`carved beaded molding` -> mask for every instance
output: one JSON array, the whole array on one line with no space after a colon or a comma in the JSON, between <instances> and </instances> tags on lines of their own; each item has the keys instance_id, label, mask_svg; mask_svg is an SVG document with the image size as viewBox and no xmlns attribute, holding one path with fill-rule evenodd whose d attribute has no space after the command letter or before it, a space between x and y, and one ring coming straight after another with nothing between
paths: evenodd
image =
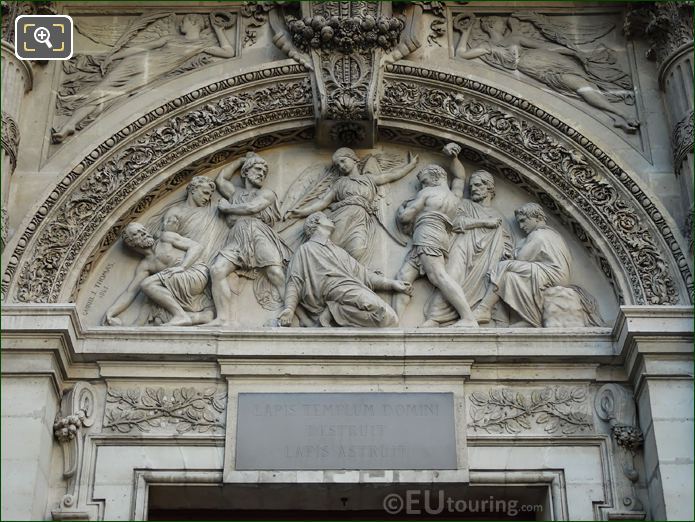
<instances>
[{"instance_id":1,"label":"carved beaded molding","mask_svg":"<svg viewBox=\"0 0 695 522\"><path fill-rule=\"evenodd\" d=\"M309 80L302 65L287 65L246 73L214 83L181 96L149 112L112 136L87 155L56 187L27 226L10 257L2 282L3 299L7 298L9 285L20 264L20 258L24 262L16 280L15 299L20 302L58 302L69 272L81 263L84 247L104 220L142 185L164 168L212 143L250 128L261 129L266 125L297 120L307 121L314 117L313 100ZM28 250L32 255L25 260L21 256ZM133 138L128 138L144 129L149 129Z\"/></svg>"},{"instance_id":2,"label":"carved beaded molding","mask_svg":"<svg viewBox=\"0 0 695 522\"><path fill-rule=\"evenodd\" d=\"M389 65L384 82L384 94L380 103L380 115L383 120L398 120L446 130L465 136L469 136L504 156L513 158L540 175L569 200L575 209L591 222L611 246L631 286L630 291L634 304L675 304L691 295L692 277L686 258L662 214L634 180L589 139L543 110L502 90L455 75L406 65Z\"/></svg>"},{"instance_id":3,"label":"carved beaded molding","mask_svg":"<svg viewBox=\"0 0 695 522\"><path fill-rule=\"evenodd\" d=\"M123 216L91 254L84 247L95 242L94 233L113 211L156 174L210 143L235 133L276 123L295 121L295 132L286 134L287 140L307 139L308 131L299 137L296 129L315 116L312 96L305 71L301 64L270 68L233 77L186 94L154 109L112 136L83 159L54 190L16 242L3 277L3 296L22 302L57 302L65 295L75 295L75 288L64 288L68 273L76 269L84 276L96 254L114 241L125 222ZM674 304L690 293L681 289L691 284L691 274L677 241L656 207L627 174L587 138L540 109L501 90L449 74L407 66L389 66L380 112L387 127L389 119L424 123L423 130L432 126L482 141L502 155L515 158L547 177L587 220L596 223L596 227L621 263L630 287L625 289L636 304ZM440 101L424 110L415 103L394 103L394 90L397 84L410 84L419 102L433 96ZM159 192L171 190L186 180L193 169L172 174L154 189ZM124 213L142 213L157 196L151 192ZM258 149L281 142L272 139L266 145L261 141L253 143ZM284 89L283 96L271 95L270 88ZM239 153L236 142L224 157ZM585 161L585 156L601 167L599 172ZM676 265L685 284L678 284ZM220 117L232 108L233 118ZM221 153L215 149L208 158ZM568 149L566 142L577 144ZM22 257L27 250L32 256Z\"/></svg>"}]
</instances>

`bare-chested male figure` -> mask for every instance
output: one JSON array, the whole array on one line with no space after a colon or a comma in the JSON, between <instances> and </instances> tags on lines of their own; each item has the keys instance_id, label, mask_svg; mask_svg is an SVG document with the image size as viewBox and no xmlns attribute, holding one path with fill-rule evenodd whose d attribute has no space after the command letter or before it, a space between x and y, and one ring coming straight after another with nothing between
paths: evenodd
<instances>
[{"instance_id":1,"label":"bare-chested male figure","mask_svg":"<svg viewBox=\"0 0 695 522\"><path fill-rule=\"evenodd\" d=\"M182 236L175 231L179 227L178 217L171 215L164 218L163 231L157 241L142 224L134 222L127 225L122 235L124 241L127 246L143 256L128 287L106 312L104 322L111 326L121 325L122 321L117 316L126 310L135 299L140 290L152 301L168 312L170 319L165 325L179 326L204 323L212 318L211 309L204 310L205 297L204 293L208 280L208 270L204 263L196 263L204 249L195 241Z\"/></svg>"},{"instance_id":2,"label":"bare-chested male figure","mask_svg":"<svg viewBox=\"0 0 695 522\"><path fill-rule=\"evenodd\" d=\"M405 202L398 210L397 219L399 226L405 231L412 230L412 247L395 279L412 283L419 277L425 275L455 309L460 318L453 326L462 327L474 327L478 326L462 289L446 270L446 260L451 243L452 223L463 195L465 179L454 178L453 190L449 188L447 173L441 166L429 165L420 171L417 176L422 187L414 198ZM410 298L407 294L398 294L393 297L393 307L400 318ZM454 143L446 147L457 147ZM455 173L460 176L460 170Z\"/></svg>"}]
</instances>

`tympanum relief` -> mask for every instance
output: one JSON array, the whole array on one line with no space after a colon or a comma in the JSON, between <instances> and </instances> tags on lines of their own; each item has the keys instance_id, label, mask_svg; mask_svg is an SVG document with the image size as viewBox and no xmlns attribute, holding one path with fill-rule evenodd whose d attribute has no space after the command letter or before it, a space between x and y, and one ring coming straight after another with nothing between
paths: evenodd
<instances>
[{"instance_id":1,"label":"tympanum relief","mask_svg":"<svg viewBox=\"0 0 695 522\"><path fill-rule=\"evenodd\" d=\"M84 41L80 49L93 47L94 51L88 54L78 54L63 64L63 75L56 99L56 117L52 133L52 143L60 143L87 126L106 110L158 80L188 71L220 59L232 58L236 55L235 42L236 12L214 11L209 13L195 13L147 12L126 22L121 18L110 19L96 16L75 16L76 31Z\"/></svg>"},{"instance_id":2,"label":"tympanum relief","mask_svg":"<svg viewBox=\"0 0 695 522\"><path fill-rule=\"evenodd\" d=\"M453 26L456 31L455 57L466 60L479 59L487 65L513 75L522 81L537 82L543 89L578 99L585 104L606 114L611 118L614 126L627 133L635 133L640 125L634 109L635 98L633 81L627 64L611 34L617 31L617 23L609 15L580 18L548 15L530 11L521 11L512 13L478 14L470 12L458 13L453 20Z\"/></svg>"},{"instance_id":3,"label":"tympanum relief","mask_svg":"<svg viewBox=\"0 0 695 522\"><path fill-rule=\"evenodd\" d=\"M385 146L365 152L342 148L333 152L306 145L281 147L236 158L220 169L194 176L187 185L123 228L122 237L101 259L78 295L78 306L91 324L130 325L257 327L287 326L362 327L583 327L604 325L601 315L611 321L617 308L609 285L578 242L529 195L502 178L459 159L460 147L452 142L441 151L409 150L401 146Z\"/></svg>"}]
</instances>

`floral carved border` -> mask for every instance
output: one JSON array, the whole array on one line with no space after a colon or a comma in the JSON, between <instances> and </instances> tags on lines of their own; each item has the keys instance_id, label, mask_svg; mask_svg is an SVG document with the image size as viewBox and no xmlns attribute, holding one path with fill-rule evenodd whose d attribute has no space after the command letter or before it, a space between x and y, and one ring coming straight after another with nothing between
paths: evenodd
<instances>
[{"instance_id":1,"label":"floral carved border","mask_svg":"<svg viewBox=\"0 0 695 522\"><path fill-rule=\"evenodd\" d=\"M692 276L686 259L668 224L654 204L629 175L586 137L536 106L501 90L460 76L404 65L389 65L380 106L380 116L386 120L392 119L447 130L470 137L525 165L541 175L571 201L587 220L594 223L608 243L612 246L631 286L631 294L635 304L675 305L691 294Z\"/></svg>"},{"instance_id":2,"label":"floral carved border","mask_svg":"<svg viewBox=\"0 0 695 522\"><path fill-rule=\"evenodd\" d=\"M13 297L20 302L57 302L69 271L76 265L84 246L106 217L147 180L178 160L212 143L245 130L293 120L310 120L315 116L310 81L301 65L289 65L247 73L208 85L177 98L145 114L90 152L62 181L46 200L27 227L12 253L2 281L2 292L5 299L23 253L28 249L32 254L19 270ZM124 146L120 144L139 131L144 131L139 137Z\"/></svg>"}]
</instances>

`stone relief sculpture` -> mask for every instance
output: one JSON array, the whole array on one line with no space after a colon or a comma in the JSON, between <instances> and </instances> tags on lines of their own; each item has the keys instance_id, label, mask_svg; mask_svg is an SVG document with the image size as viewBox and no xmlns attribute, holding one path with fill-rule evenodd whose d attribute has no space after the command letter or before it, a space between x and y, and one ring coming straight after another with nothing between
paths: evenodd
<instances>
[{"instance_id":1,"label":"stone relief sculpture","mask_svg":"<svg viewBox=\"0 0 695 522\"><path fill-rule=\"evenodd\" d=\"M515 326L578 327L603 325L596 300L584 288L570 284L570 253L558 232L547 226L544 211L537 203L527 203L515 211L516 219L527 237L517 249L503 215L492 206L496 180L488 171L475 170L468 179L459 157L461 147L451 142L442 149L449 158L453 180L449 188L447 171L438 165L428 165L416 175L422 187L414 197L404 202L393 216L384 216L378 185L401 179L413 170L418 157L409 153L405 166L396 155L377 153L360 160L352 149L338 149L333 156L333 166L309 166L290 186L281 207L275 192L265 187L269 168L266 160L251 151L220 169L215 181L205 176L194 176L187 186L185 198L169 204L143 224L132 222L123 230L124 245L142 257L127 288L107 309L103 322L108 325L123 325L122 315L141 294L146 298L133 324L235 326L235 306L245 301L238 286L239 276L253 281L254 298L263 309L277 313L264 324L290 326L296 314L300 326L345 326L384 327L397 326L413 293L412 283L424 275L434 288L424 305L422 326L476 327L480 323L502 327L510 325L509 310L514 311ZM401 246L411 246L394 280L366 268L365 261L375 249L376 222ZM313 208L330 209L329 216L315 210L303 225L306 242L293 251L292 232L284 233L302 215ZM390 306L374 291L395 291ZM471 199L463 197L468 182ZM386 228L390 218L397 228Z\"/></svg>"},{"instance_id":2,"label":"stone relief sculpture","mask_svg":"<svg viewBox=\"0 0 695 522\"><path fill-rule=\"evenodd\" d=\"M333 165L317 177L312 171L308 171L297 179L287 192L283 206L286 218L295 218L308 216L314 212L330 209L330 217L335 224L335 231L332 237L335 244L344 249L357 260L367 264L374 245L375 229L378 223L399 243L404 244L403 239L393 233L386 224L379 205L379 187L402 178L414 169L417 162L417 156L409 154L406 164L400 168L395 168L395 160L382 156L370 156L361 160L351 148L339 148L333 155Z\"/></svg>"},{"instance_id":3,"label":"stone relief sculpture","mask_svg":"<svg viewBox=\"0 0 695 522\"><path fill-rule=\"evenodd\" d=\"M315 212L304 221L304 232L307 240L293 255L288 268L284 308L280 314L278 322L280 326L290 326L296 312L303 325L308 326L393 327L398 325L398 317L395 312L374 290L385 290L409 294L412 290L409 282L388 279L371 271L330 240L335 227L335 223L322 212Z\"/></svg>"},{"instance_id":4,"label":"stone relief sculpture","mask_svg":"<svg viewBox=\"0 0 695 522\"><path fill-rule=\"evenodd\" d=\"M212 312L207 306L205 292L208 280L208 270L206 264L198 262L203 249L200 244L177 233L178 219L173 215L167 217L163 223L163 232L156 240L141 223L132 223L128 224L123 233L124 243L131 249L143 256L128 287L108 310L105 316L105 323L113 326L123 324L117 316L127 309L141 291L154 303L166 311L170 318L163 324L174 326L198 324L208 321L212 318Z\"/></svg>"},{"instance_id":5,"label":"stone relief sculpture","mask_svg":"<svg viewBox=\"0 0 695 522\"><path fill-rule=\"evenodd\" d=\"M236 23L235 15L225 12L214 12L207 16L196 14L152 13L144 14L136 20L122 34L119 27L113 29L109 26L88 26L86 21L77 21L77 30L94 41L112 47L106 55L78 55L64 64L65 77L59 90L57 102L58 114L68 118L52 129L52 141L58 144L90 123L121 97L131 95L144 86L180 68L188 69L204 63L211 57L230 58L236 55L226 31Z\"/></svg>"},{"instance_id":6,"label":"stone relief sculpture","mask_svg":"<svg viewBox=\"0 0 695 522\"><path fill-rule=\"evenodd\" d=\"M217 178L217 188L226 199L219 202L218 209L224 216L230 230L226 244L219 252L210 267L212 294L216 309L216 318L209 325L226 325L231 323L232 291L227 279L230 274L243 275L261 282L263 277L269 282L270 288L263 292L261 284L255 284L256 297L265 308L276 309L283 302L285 281L284 268L290 258L291 250L272 228L280 219L277 197L273 191L263 188L263 184L268 172L267 162L255 153L251 153L234 161L220 172ZM244 187L236 187L230 179L240 169Z\"/></svg>"},{"instance_id":7,"label":"stone relief sculpture","mask_svg":"<svg viewBox=\"0 0 695 522\"><path fill-rule=\"evenodd\" d=\"M397 213L398 225L407 233L412 233L412 246L396 278L412 283L419 277L425 275L457 312L460 319L453 326L466 327L474 327L478 326L462 288L446 270L446 260L449 251L454 219L463 194L465 180L457 177L464 173L458 168L454 170L455 179L449 189L447 172L441 167L436 165L429 165L420 171L417 176L422 188L415 197L403 203ZM400 316L409 301L409 295L393 296L393 307ZM448 144L444 150L456 160L456 144Z\"/></svg>"},{"instance_id":8,"label":"stone relief sculpture","mask_svg":"<svg viewBox=\"0 0 695 522\"><path fill-rule=\"evenodd\" d=\"M481 323L490 322L492 309L500 299L518 314L526 322L538 327L543 325L543 291L554 286L565 286L569 284L570 268L570 253L562 236L546 225L546 216L541 206L535 203L527 203L515 211L515 216L522 231L527 234L526 240L515 250L513 259L500 262L490 275L491 284L475 313L476 319Z\"/></svg>"},{"instance_id":9,"label":"stone relief sculpture","mask_svg":"<svg viewBox=\"0 0 695 522\"><path fill-rule=\"evenodd\" d=\"M581 49L580 45L594 42L612 31L616 25L607 21L580 24L574 17L571 23L561 21L554 17L531 12L517 12L506 17L498 16L488 16L477 18L472 14L461 14L454 21L454 26L462 33L455 52L458 57L466 59L479 58L491 66L508 71L519 72L544 84L557 92L579 98L591 106L606 112L613 120L615 126L629 133L635 132L640 123L615 105L615 101L634 105L633 83L630 76L619 63L614 51L600 43L590 50Z\"/></svg>"},{"instance_id":10,"label":"stone relief sculpture","mask_svg":"<svg viewBox=\"0 0 695 522\"><path fill-rule=\"evenodd\" d=\"M453 223L454 236L449 253L446 270L462 289L469 304L474 307L483 299L487 289L487 274L504 258L510 258L513 250L513 240L504 218L491 204L495 194L495 185L493 175L483 169L472 173L470 177L470 199L464 199L460 201ZM433 327L456 320L458 315L455 309L447 302L440 290L436 290L425 304L425 327ZM460 151L459 145L451 144L444 150L452 156L451 170L457 172L456 179L465 179L464 167L457 158Z\"/></svg>"}]
</instances>

